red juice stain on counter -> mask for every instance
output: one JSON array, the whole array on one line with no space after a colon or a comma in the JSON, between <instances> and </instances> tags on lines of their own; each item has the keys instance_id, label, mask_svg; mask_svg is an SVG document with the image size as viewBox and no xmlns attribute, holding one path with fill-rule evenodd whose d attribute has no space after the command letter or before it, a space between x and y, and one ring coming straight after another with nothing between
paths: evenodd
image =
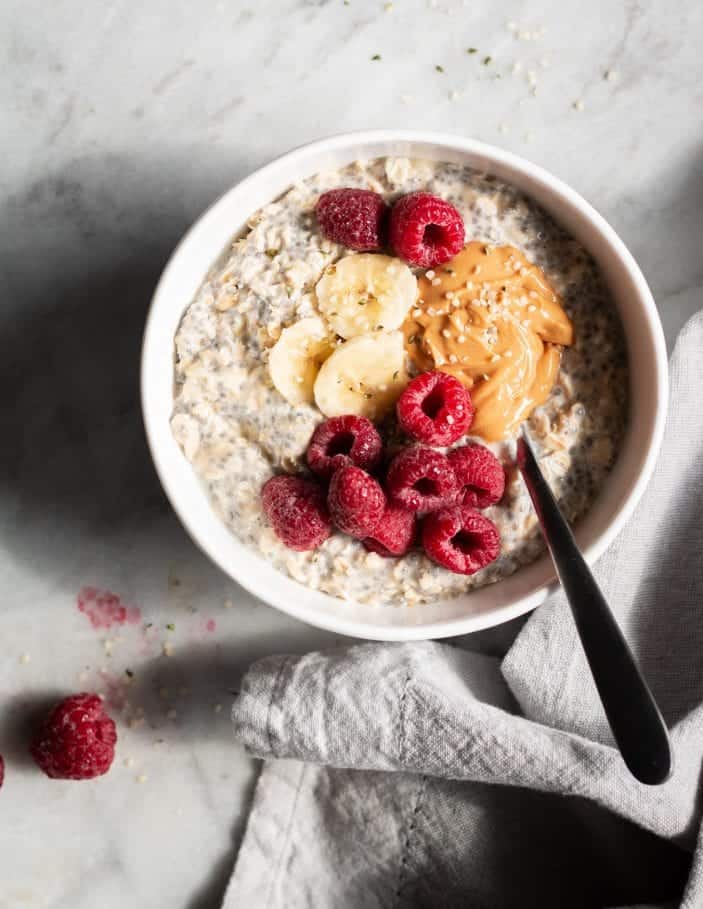
<instances>
[{"instance_id":1,"label":"red juice stain on counter","mask_svg":"<svg viewBox=\"0 0 703 909\"><path fill-rule=\"evenodd\" d=\"M103 669L98 671L98 679L100 684L104 689L104 694L103 698L106 705L118 713L123 711L128 702L130 677L115 675L110 673Z\"/></svg>"},{"instance_id":2,"label":"red juice stain on counter","mask_svg":"<svg viewBox=\"0 0 703 909\"><path fill-rule=\"evenodd\" d=\"M120 596L108 590L101 589L91 586L84 586L79 591L77 597L77 606L79 611L87 615L94 629L109 629L114 625L137 624L141 619L141 612L137 607L123 603Z\"/></svg>"}]
</instances>

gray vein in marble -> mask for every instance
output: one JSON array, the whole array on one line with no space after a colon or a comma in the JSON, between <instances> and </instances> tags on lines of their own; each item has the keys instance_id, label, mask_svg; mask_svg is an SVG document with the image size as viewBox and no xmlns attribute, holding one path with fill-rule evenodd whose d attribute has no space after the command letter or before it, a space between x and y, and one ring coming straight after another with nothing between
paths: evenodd
<instances>
[{"instance_id":1,"label":"gray vein in marble","mask_svg":"<svg viewBox=\"0 0 703 909\"><path fill-rule=\"evenodd\" d=\"M172 70L162 76L152 88L152 94L158 96L169 90L187 73L189 69L195 65L196 61L188 58Z\"/></svg>"}]
</instances>

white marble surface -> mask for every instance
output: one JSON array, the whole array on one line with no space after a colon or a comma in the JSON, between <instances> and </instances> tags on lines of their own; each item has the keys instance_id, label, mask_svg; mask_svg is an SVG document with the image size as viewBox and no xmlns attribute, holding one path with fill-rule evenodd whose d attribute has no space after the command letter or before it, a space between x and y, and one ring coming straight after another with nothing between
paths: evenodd
<instances>
[{"instance_id":1,"label":"white marble surface","mask_svg":"<svg viewBox=\"0 0 703 909\"><path fill-rule=\"evenodd\" d=\"M256 768L230 738L226 707L243 667L258 654L330 644L333 636L304 627L255 602L212 567L187 539L161 495L144 447L136 397L138 342L149 295L165 258L184 228L214 197L255 167L291 146L331 132L373 126L438 128L499 143L545 165L574 185L606 215L638 257L658 299L669 340L700 303L703 274L700 240L703 226L701 7L687 0L673 16L664 2L517 2L396 0L390 9L369 0L289 0L245 3L227 0L68 3L9 0L0 5L2 165L0 172L0 383L4 432L0 452L0 641L0 749L8 763L0 800L0 908L216 908L233 861ZM27 724L48 698L68 692L122 678L127 667L135 672L130 708L117 713L120 738L117 765L103 780L79 784L48 781L26 759ZM140 627L123 630L108 656L101 635L76 608L76 592L86 582L110 589L141 608L155 643L145 646ZM514 629L481 636L480 646L500 650ZM125 720L141 706L147 722L130 728ZM161 656L161 641L173 641L173 656ZM531 39L506 27L512 19Z\"/></svg>"}]
</instances>

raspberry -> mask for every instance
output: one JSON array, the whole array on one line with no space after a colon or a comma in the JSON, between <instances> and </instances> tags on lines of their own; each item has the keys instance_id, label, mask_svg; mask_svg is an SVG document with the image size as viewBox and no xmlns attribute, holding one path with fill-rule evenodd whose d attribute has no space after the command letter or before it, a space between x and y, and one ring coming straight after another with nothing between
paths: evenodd
<instances>
[{"instance_id":1,"label":"raspberry","mask_svg":"<svg viewBox=\"0 0 703 909\"><path fill-rule=\"evenodd\" d=\"M30 747L30 751L35 761L48 777L59 779L89 779L105 774L111 766L114 756L114 748L117 738L115 724L105 711L101 699L95 694L83 693L68 697L56 705L44 720Z\"/></svg>"},{"instance_id":2,"label":"raspberry","mask_svg":"<svg viewBox=\"0 0 703 909\"><path fill-rule=\"evenodd\" d=\"M456 448L449 452L448 457L455 473L460 490L460 504L480 508L485 508L498 502L502 498L505 488L505 472L500 462L488 448L478 444L470 444Z\"/></svg>"},{"instance_id":3,"label":"raspberry","mask_svg":"<svg viewBox=\"0 0 703 909\"><path fill-rule=\"evenodd\" d=\"M313 434L307 450L307 461L310 469L327 480L339 467L353 465L357 466L367 471L372 471L379 463L382 451L382 440L374 425L364 417L352 415L333 417L319 425Z\"/></svg>"},{"instance_id":4,"label":"raspberry","mask_svg":"<svg viewBox=\"0 0 703 909\"><path fill-rule=\"evenodd\" d=\"M390 217L390 242L396 253L411 264L424 268L428 268L443 264L454 256L463 248L465 239L464 225L460 214L454 206L442 199L429 193L418 191L401 197L394 205Z\"/></svg>"},{"instance_id":5,"label":"raspberry","mask_svg":"<svg viewBox=\"0 0 703 909\"><path fill-rule=\"evenodd\" d=\"M422 532L422 543L426 553L433 561L455 573L470 575L475 573L496 559L500 551L500 538L497 528L488 518L468 506L453 506L436 511L425 519Z\"/></svg>"},{"instance_id":6,"label":"raspberry","mask_svg":"<svg viewBox=\"0 0 703 909\"><path fill-rule=\"evenodd\" d=\"M352 188L342 188L325 192L320 196L316 208L316 214L322 233L329 239L356 251L375 250L380 248L388 210L386 203L378 193L372 191Z\"/></svg>"},{"instance_id":7,"label":"raspberry","mask_svg":"<svg viewBox=\"0 0 703 909\"><path fill-rule=\"evenodd\" d=\"M410 382L400 397L397 404L397 415L400 426L410 435L422 442L433 445L446 446L454 442L466 433L473 419L474 408L468 393L460 381L453 376L440 372L428 372L418 376Z\"/></svg>"},{"instance_id":8,"label":"raspberry","mask_svg":"<svg viewBox=\"0 0 703 909\"><path fill-rule=\"evenodd\" d=\"M396 557L404 555L410 548L414 540L416 527L416 518L414 513L396 505L388 504L374 533L363 541L365 548L384 557Z\"/></svg>"},{"instance_id":9,"label":"raspberry","mask_svg":"<svg viewBox=\"0 0 703 909\"><path fill-rule=\"evenodd\" d=\"M430 512L454 502L457 491L456 479L452 468L447 458L441 453L422 446L414 446L401 451L392 462L388 471L386 484L390 499L393 503L412 511Z\"/></svg>"},{"instance_id":10,"label":"raspberry","mask_svg":"<svg viewBox=\"0 0 703 909\"><path fill-rule=\"evenodd\" d=\"M296 476L280 475L269 479L264 485L261 492L262 506L276 534L289 548L300 551L314 549L327 539L331 531L331 523L325 501L324 493L316 483Z\"/></svg>"},{"instance_id":11,"label":"raspberry","mask_svg":"<svg viewBox=\"0 0 703 909\"><path fill-rule=\"evenodd\" d=\"M328 504L330 513L334 522L340 530L360 539L374 534L385 510L386 500L382 489L378 482L360 468L353 466L345 466L335 472L331 481L328 496Z\"/></svg>"}]
</instances>

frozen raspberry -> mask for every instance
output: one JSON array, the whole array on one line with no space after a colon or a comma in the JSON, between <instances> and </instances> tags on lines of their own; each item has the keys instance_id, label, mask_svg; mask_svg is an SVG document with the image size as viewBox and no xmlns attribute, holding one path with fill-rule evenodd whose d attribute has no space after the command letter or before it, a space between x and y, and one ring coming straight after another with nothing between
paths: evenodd
<instances>
[{"instance_id":1,"label":"frozen raspberry","mask_svg":"<svg viewBox=\"0 0 703 909\"><path fill-rule=\"evenodd\" d=\"M30 751L35 761L48 777L59 779L90 779L104 774L110 769L114 756L114 748L117 738L115 724L105 711L101 699L95 694L83 693L68 697L56 705L49 713L31 744Z\"/></svg>"},{"instance_id":2,"label":"frozen raspberry","mask_svg":"<svg viewBox=\"0 0 703 909\"><path fill-rule=\"evenodd\" d=\"M382 489L378 482L363 470L354 466L345 466L335 472L331 481L328 496L328 506L333 521L340 530L354 537L361 539L374 534L385 510L386 500Z\"/></svg>"},{"instance_id":3,"label":"frozen raspberry","mask_svg":"<svg viewBox=\"0 0 703 909\"><path fill-rule=\"evenodd\" d=\"M368 471L373 471L380 461L382 450L382 440L374 425L365 417L353 415L333 417L319 425L313 434L307 450L307 461L310 469L327 480L339 467L354 465Z\"/></svg>"},{"instance_id":4,"label":"frozen raspberry","mask_svg":"<svg viewBox=\"0 0 703 909\"><path fill-rule=\"evenodd\" d=\"M471 575L495 560L500 552L500 538L497 528L488 518L468 506L453 506L436 511L425 519L422 532L422 543L427 555L437 563L455 573Z\"/></svg>"},{"instance_id":5,"label":"frozen raspberry","mask_svg":"<svg viewBox=\"0 0 703 909\"><path fill-rule=\"evenodd\" d=\"M498 502L502 498L505 488L505 473L502 465L489 449L479 444L470 444L456 448L449 452L448 457L455 473L460 491L460 504L480 508L485 508Z\"/></svg>"},{"instance_id":6,"label":"frozen raspberry","mask_svg":"<svg viewBox=\"0 0 703 909\"><path fill-rule=\"evenodd\" d=\"M448 446L465 434L470 426L474 416L474 408L468 393L460 381L453 376L442 372L428 372L418 376L410 382L400 397L397 404L397 415L400 425L404 431L418 440L427 444L441 446Z\"/></svg>"},{"instance_id":7,"label":"frozen raspberry","mask_svg":"<svg viewBox=\"0 0 703 909\"><path fill-rule=\"evenodd\" d=\"M276 534L289 548L300 551L304 551L316 548L331 534L331 523L325 501L324 493L316 483L296 476L280 475L269 479L264 485L261 492L262 506Z\"/></svg>"},{"instance_id":8,"label":"frozen raspberry","mask_svg":"<svg viewBox=\"0 0 703 909\"><path fill-rule=\"evenodd\" d=\"M414 446L401 451L393 460L388 471L386 485L390 499L393 503L412 511L429 512L455 502L457 488L455 474L447 458L441 453L422 446Z\"/></svg>"},{"instance_id":9,"label":"frozen raspberry","mask_svg":"<svg viewBox=\"0 0 703 909\"><path fill-rule=\"evenodd\" d=\"M460 214L454 206L442 199L429 193L421 191L402 196L393 206L390 217L390 242L396 253L411 264L424 268L430 268L447 262L463 249L465 237L464 225Z\"/></svg>"},{"instance_id":10,"label":"frozen raspberry","mask_svg":"<svg viewBox=\"0 0 703 909\"><path fill-rule=\"evenodd\" d=\"M374 191L351 188L342 188L325 192L319 198L316 208L316 214L322 233L329 239L357 251L366 251L378 249L382 244L382 240L388 208L382 197Z\"/></svg>"},{"instance_id":11,"label":"frozen raspberry","mask_svg":"<svg viewBox=\"0 0 703 909\"><path fill-rule=\"evenodd\" d=\"M366 538L363 542L367 549L384 557L398 557L404 555L410 548L414 540L416 528L416 517L414 513L396 505L388 504L373 535Z\"/></svg>"}]
</instances>

